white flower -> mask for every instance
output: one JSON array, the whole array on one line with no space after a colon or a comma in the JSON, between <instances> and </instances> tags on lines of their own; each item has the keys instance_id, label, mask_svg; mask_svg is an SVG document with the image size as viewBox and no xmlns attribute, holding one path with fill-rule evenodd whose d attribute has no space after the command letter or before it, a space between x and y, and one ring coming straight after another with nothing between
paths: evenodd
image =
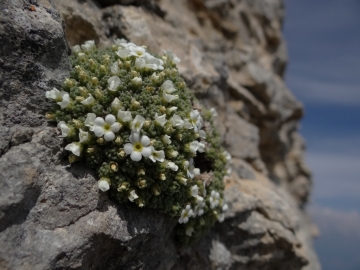
<instances>
[{"instance_id":1,"label":"white flower","mask_svg":"<svg viewBox=\"0 0 360 270\"><path fill-rule=\"evenodd\" d=\"M217 218L220 223L222 223L223 222L225 218L225 214L224 213L220 213L222 214L219 214Z\"/></svg>"},{"instance_id":2,"label":"white flower","mask_svg":"<svg viewBox=\"0 0 360 270\"><path fill-rule=\"evenodd\" d=\"M118 39L118 38L114 40L114 43L119 46L123 46L121 44L125 43L125 45L128 41L125 39L122 38Z\"/></svg>"},{"instance_id":3,"label":"white flower","mask_svg":"<svg viewBox=\"0 0 360 270\"><path fill-rule=\"evenodd\" d=\"M193 126L188 119L184 119L184 128L189 129L193 129Z\"/></svg>"},{"instance_id":4,"label":"white flower","mask_svg":"<svg viewBox=\"0 0 360 270\"><path fill-rule=\"evenodd\" d=\"M177 171L178 170L178 166L173 162L169 161L167 161L167 168L169 168L174 171Z\"/></svg>"},{"instance_id":5,"label":"white flower","mask_svg":"<svg viewBox=\"0 0 360 270\"><path fill-rule=\"evenodd\" d=\"M230 162L232 158L230 153L225 150L223 152L224 157L226 158L227 162Z\"/></svg>"},{"instance_id":6,"label":"white flower","mask_svg":"<svg viewBox=\"0 0 360 270\"><path fill-rule=\"evenodd\" d=\"M137 115L133 121L131 125L132 130L137 133L139 133L145 121L145 118L139 115Z\"/></svg>"},{"instance_id":7,"label":"white flower","mask_svg":"<svg viewBox=\"0 0 360 270\"><path fill-rule=\"evenodd\" d=\"M131 80L133 84L137 85L141 85L142 83L142 78L140 77L135 77Z\"/></svg>"},{"instance_id":8,"label":"white flower","mask_svg":"<svg viewBox=\"0 0 360 270\"><path fill-rule=\"evenodd\" d=\"M116 91L118 86L120 85L120 81L121 82L119 77L117 76L113 76L108 79L108 85L109 83L108 89L111 91Z\"/></svg>"},{"instance_id":9,"label":"white flower","mask_svg":"<svg viewBox=\"0 0 360 270\"><path fill-rule=\"evenodd\" d=\"M64 121L60 121L57 126L57 127L61 129L62 134L58 137L66 137L68 136L70 132L70 128L68 127Z\"/></svg>"},{"instance_id":10,"label":"white flower","mask_svg":"<svg viewBox=\"0 0 360 270\"><path fill-rule=\"evenodd\" d=\"M193 216L193 210L192 210L190 205L188 204L182 211L180 218L178 222L181 224L182 223L186 224L188 222L189 218Z\"/></svg>"},{"instance_id":11,"label":"white flower","mask_svg":"<svg viewBox=\"0 0 360 270\"><path fill-rule=\"evenodd\" d=\"M177 110L177 107L174 106L167 109L168 114L169 113L171 113Z\"/></svg>"},{"instance_id":12,"label":"white flower","mask_svg":"<svg viewBox=\"0 0 360 270\"><path fill-rule=\"evenodd\" d=\"M144 56L146 51L144 50L146 49L140 46L130 46L128 47L130 54L131 55L137 57L142 57Z\"/></svg>"},{"instance_id":13,"label":"white flower","mask_svg":"<svg viewBox=\"0 0 360 270\"><path fill-rule=\"evenodd\" d=\"M117 61L115 62L111 65L110 69L113 74L117 74L119 70L118 63Z\"/></svg>"},{"instance_id":14,"label":"white flower","mask_svg":"<svg viewBox=\"0 0 360 270\"><path fill-rule=\"evenodd\" d=\"M85 131L84 131L81 129L79 129L79 139L80 143L84 143L88 141L90 138L89 133Z\"/></svg>"},{"instance_id":15,"label":"white flower","mask_svg":"<svg viewBox=\"0 0 360 270\"><path fill-rule=\"evenodd\" d=\"M198 110L192 110L190 114L190 124L191 122L193 129L194 127L194 132L198 132L202 125L202 118Z\"/></svg>"},{"instance_id":16,"label":"white flower","mask_svg":"<svg viewBox=\"0 0 360 270\"><path fill-rule=\"evenodd\" d=\"M168 94L164 91L163 92L163 100L167 103L172 102L174 100L178 99L179 97L178 95L174 95Z\"/></svg>"},{"instance_id":17,"label":"white flower","mask_svg":"<svg viewBox=\"0 0 360 270\"><path fill-rule=\"evenodd\" d=\"M205 144L199 142L198 145L198 150L197 151L201 153L205 152Z\"/></svg>"},{"instance_id":18,"label":"white flower","mask_svg":"<svg viewBox=\"0 0 360 270\"><path fill-rule=\"evenodd\" d=\"M170 120L172 124L172 126L178 128L182 128L184 124L184 122L181 118L181 117L175 114L174 114Z\"/></svg>"},{"instance_id":19,"label":"white flower","mask_svg":"<svg viewBox=\"0 0 360 270\"><path fill-rule=\"evenodd\" d=\"M91 94L89 94L89 96L84 100L80 102L84 105L92 106L93 104L94 106L95 100Z\"/></svg>"},{"instance_id":20,"label":"white flower","mask_svg":"<svg viewBox=\"0 0 360 270\"><path fill-rule=\"evenodd\" d=\"M109 182L105 180L101 180L101 178L98 182L98 186L101 191L105 192L109 190L110 188Z\"/></svg>"},{"instance_id":21,"label":"white flower","mask_svg":"<svg viewBox=\"0 0 360 270\"><path fill-rule=\"evenodd\" d=\"M213 118L217 117L218 115L218 114L215 108L211 108L210 110L210 114L211 113Z\"/></svg>"},{"instance_id":22,"label":"white flower","mask_svg":"<svg viewBox=\"0 0 360 270\"><path fill-rule=\"evenodd\" d=\"M82 149L83 148L81 144L78 142L74 142L70 144L68 144L65 148L65 150L71 151L74 155L79 156L81 155Z\"/></svg>"},{"instance_id":23,"label":"white flower","mask_svg":"<svg viewBox=\"0 0 360 270\"><path fill-rule=\"evenodd\" d=\"M94 40L90 40L86 41L83 45L81 45L82 50L87 51L89 51L95 48L95 44Z\"/></svg>"},{"instance_id":24,"label":"white flower","mask_svg":"<svg viewBox=\"0 0 360 270\"><path fill-rule=\"evenodd\" d=\"M85 53L78 52L80 53L77 54L78 58L83 59L81 58L85 58L86 54L85 56Z\"/></svg>"},{"instance_id":25,"label":"white flower","mask_svg":"<svg viewBox=\"0 0 360 270\"><path fill-rule=\"evenodd\" d=\"M157 112L155 115L155 123L159 124L160 126L164 126L164 124L165 124L167 120L166 119L166 114L164 114L160 116L158 116Z\"/></svg>"},{"instance_id":26,"label":"white flower","mask_svg":"<svg viewBox=\"0 0 360 270\"><path fill-rule=\"evenodd\" d=\"M196 154L196 150L197 151L199 147L199 143L198 141L194 141L190 143L190 147L189 148L191 153Z\"/></svg>"},{"instance_id":27,"label":"white flower","mask_svg":"<svg viewBox=\"0 0 360 270\"><path fill-rule=\"evenodd\" d=\"M129 195L128 198L132 203L136 198L137 200L138 196L139 195L137 195L135 190L132 190Z\"/></svg>"},{"instance_id":28,"label":"white flower","mask_svg":"<svg viewBox=\"0 0 360 270\"><path fill-rule=\"evenodd\" d=\"M166 80L161 86L160 88L164 90L165 92L169 94L177 90L175 88L172 81L170 80Z\"/></svg>"},{"instance_id":29,"label":"white flower","mask_svg":"<svg viewBox=\"0 0 360 270\"><path fill-rule=\"evenodd\" d=\"M62 91L61 93L62 97L62 101L61 102L57 102L57 104L61 106L61 108L67 108L70 104L71 101L70 98L69 94L66 92Z\"/></svg>"},{"instance_id":30,"label":"white flower","mask_svg":"<svg viewBox=\"0 0 360 270\"><path fill-rule=\"evenodd\" d=\"M54 87L52 90L48 91L46 91L46 97L49 99L51 99L55 101L61 101L62 99L62 95L60 91Z\"/></svg>"},{"instance_id":31,"label":"white flower","mask_svg":"<svg viewBox=\"0 0 360 270\"><path fill-rule=\"evenodd\" d=\"M135 62L135 67L139 69L146 69L159 70L163 70L163 61L153 56L148 53L144 53L141 58L137 58Z\"/></svg>"},{"instance_id":32,"label":"white flower","mask_svg":"<svg viewBox=\"0 0 360 270\"><path fill-rule=\"evenodd\" d=\"M151 155L149 157L153 162L160 161L158 162L163 162L165 158L165 154L163 150L158 151L154 150L154 147L152 146L150 146L151 150Z\"/></svg>"},{"instance_id":33,"label":"white flower","mask_svg":"<svg viewBox=\"0 0 360 270\"><path fill-rule=\"evenodd\" d=\"M199 189L197 185L194 185L190 188L191 196L196 198L198 195L198 193Z\"/></svg>"},{"instance_id":34,"label":"white flower","mask_svg":"<svg viewBox=\"0 0 360 270\"><path fill-rule=\"evenodd\" d=\"M111 108L115 111L119 111L121 108L122 103L121 102L118 98L115 98L111 104Z\"/></svg>"},{"instance_id":35,"label":"white flower","mask_svg":"<svg viewBox=\"0 0 360 270\"><path fill-rule=\"evenodd\" d=\"M151 76L152 77L150 77L153 82L156 83L159 79L160 77L156 75L155 71Z\"/></svg>"},{"instance_id":36,"label":"white flower","mask_svg":"<svg viewBox=\"0 0 360 270\"><path fill-rule=\"evenodd\" d=\"M176 65L177 64L181 61L180 60L172 51L165 51L164 49L164 52L169 60L170 60L170 62Z\"/></svg>"},{"instance_id":37,"label":"white flower","mask_svg":"<svg viewBox=\"0 0 360 270\"><path fill-rule=\"evenodd\" d=\"M193 179L195 175L199 175L200 173L200 169L194 167L194 162L192 158L188 161L186 161L182 164L184 164L184 167L187 172L187 176L192 179Z\"/></svg>"},{"instance_id":38,"label":"white flower","mask_svg":"<svg viewBox=\"0 0 360 270\"><path fill-rule=\"evenodd\" d=\"M171 144L171 139L169 138L172 138L168 135L163 135L161 138L161 139L163 143L168 145Z\"/></svg>"},{"instance_id":39,"label":"white flower","mask_svg":"<svg viewBox=\"0 0 360 270\"><path fill-rule=\"evenodd\" d=\"M81 50L81 49L79 45L76 45L72 47L72 51L76 54L82 51Z\"/></svg>"},{"instance_id":40,"label":"white flower","mask_svg":"<svg viewBox=\"0 0 360 270\"><path fill-rule=\"evenodd\" d=\"M86 120L85 120L84 124L90 128L90 131L93 131L94 127L94 122L96 118L96 114L92 113L88 113L87 116Z\"/></svg>"},{"instance_id":41,"label":"white flower","mask_svg":"<svg viewBox=\"0 0 360 270\"><path fill-rule=\"evenodd\" d=\"M213 190L212 189L211 194L209 200L210 204L210 208L213 209L217 206L219 205L220 194L217 192Z\"/></svg>"},{"instance_id":42,"label":"white flower","mask_svg":"<svg viewBox=\"0 0 360 270\"><path fill-rule=\"evenodd\" d=\"M190 226L186 228L186 234L187 236L191 236L194 231L194 228L191 226Z\"/></svg>"},{"instance_id":43,"label":"white flower","mask_svg":"<svg viewBox=\"0 0 360 270\"><path fill-rule=\"evenodd\" d=\"M199 216L203 215L204 211L204 208L206 204L205 203L203 200L199 200L198 199L197 204L194 209L194 216Z\"/></svg>"},{"instance_id":44,"label":"white flower","mask_svg":"<svg viewBox=\"0 0 360 270\"><path fill-rule=\"evenodd\" d=\"M199 133L200 138L206 139L206 132L204 130L200 130Z\"/></svg>"},{"instance_id":45,"label":"white flower","mask_svg":"<svg viewBox=\"0 0 360 270\"><path fill-rule=\"evenodd\" d=\"M223 210L224 212L228 210L228 205L227 204L223 204L222 208L222 212Z\"/></svg>"},{"instance_id":46,"label":"white flower","mask_svg":"<svg viewBox=\"0 0 360 270\"><path fill-rule=\"evenodd\" d=\"M118 113L117 117L123 122L128 122L132 120L132 115L130 111L123 111L119 110Z\"/></svg>"},{"instance_id":47,"label":"white flower","mask_svg":"<svg viewBox=\"0 0 360 270\"><path fill-rule=\"evenodd\" d=\"M151 156L152 149L149 147L150 141L149 137L145 136L140 137L139 133L134 132L133 131L129 137L129 140L131 142L124 145L124 150L126 154L130 155L130 158L134 161L140 161L142 158L142 156L147 157Z\"/></svg>"},{"instance_id":48,"label":"white flower","mask_svg":"<svg viewBox=\"0 0 360 270\"><path fill-rule=\"evenodd\" d=\"M96 118L94 122L94 127L93 131L97 137L100 137L104 135L104 139L107 141L111 141L115 139L115 135L114 133L119 131L121 126L120 125L116 120L115 116L111 114L108 114L105 118L105 122L103 118L99 117Z\"/></svg>"},{"instance_id":49,"label":"white flower","mask_svg":"<svg viewBox=\"0 0 360 270\"><path fill-rule=\"evenodd\" d=\"M119 49L116 53L120 58L125 59L129 57L130 56L130 52L128 48L119 48Z\"/></svg>"}]
</instances>

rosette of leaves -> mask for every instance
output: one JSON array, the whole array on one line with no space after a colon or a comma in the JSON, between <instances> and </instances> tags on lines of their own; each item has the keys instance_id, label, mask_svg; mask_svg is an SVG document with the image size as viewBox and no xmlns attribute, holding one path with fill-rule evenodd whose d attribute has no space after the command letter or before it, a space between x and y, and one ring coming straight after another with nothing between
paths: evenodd
<instances>
[{"instance_id":1,"label":"rosette of leaves","mask_svg":"<svg viewBox=\"0 0 360 270\"><path fill-rule=\"evenodd\" d=\"M195 99L179 74L176 65L181 60L168 50L161 56L151 54L145 48L126 41L117 39L111 48L96 48L94 41L88 41L82 45L73 47L72 63L73 67L70 77L66 79L60 90L54 88L46 92L46 97L54 102L54 109L46 115L49 120L56 121L62 136L67 143L65 149L69 151L69 162L83 162L96 171L99 178L98 185L101 192L110 192L111 196L122 202L131 202L140 207L153 208L170 215L178 220L176 231L179 242L187 244L199 238L214 222L223 220L227 206L224 199L223 188L223 178L228 172L231 156L221 148L220 141L213 123L213 118L216 114L215 110L195 109Z\"/></svg>"}]
</instances>

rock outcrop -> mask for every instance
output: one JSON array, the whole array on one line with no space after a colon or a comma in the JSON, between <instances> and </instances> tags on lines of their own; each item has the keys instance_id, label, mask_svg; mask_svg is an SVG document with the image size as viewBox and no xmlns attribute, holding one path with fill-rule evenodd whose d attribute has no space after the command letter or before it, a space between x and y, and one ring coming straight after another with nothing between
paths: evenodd
<instances>
[{"instance_id":1,"label":"rock outcrop","mask_svg":"<svg viewBox=\"0 0 360 270\"><path fill-rule=\"evenodd\" d=\"M312 224L303 210L311 190L311 175L303 161L304 143L298 132L298 122L303 112L302 106L285 86L283 78L287 60L286 46L281 34L284 11L283 0L159 0L155 1L133 0L77 0L48 1L3 0L0 12L0 70L0 255L0 269L255 269L294 269L319 270L320 266L312 247ZM229 208L225 221L216 225L205 237L192 247L185 250L176 248L171 231L177 222L163 214L125 204L120 205L98 190L93 172L79 165L69 166L62 156L63 145L56 127L49 125L44 116L50 105L45 96L45 92L55 86L59 87L70 71L69 47L91 39L101 46L109 45L114 38L125 38L138 44L144 44L152 51L171 50L180 57L179 71L198 98L205 106L217 108L217 125L222 135L223 143L233 157L233 173L224 180Z\"/></svg>"}]
</instances>

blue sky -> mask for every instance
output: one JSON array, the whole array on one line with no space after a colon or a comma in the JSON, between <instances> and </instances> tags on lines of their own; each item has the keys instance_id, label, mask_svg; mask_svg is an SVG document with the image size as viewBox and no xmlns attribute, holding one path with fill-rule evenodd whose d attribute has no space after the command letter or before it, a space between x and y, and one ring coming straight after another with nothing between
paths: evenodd
<instances>
[{"instance_id":1,"label":"blue sky","mask_svg":"<svg viewBox=\"0 0 360 270\"><path fill-rule=\"evenodd\" d=\"M286 75L286 82L291 91L305 104L305 116L302 122L301 132L307 141L307 150L306 159L314 174L314 188L311 201L310 211L323 233L322 237L315 243L324 270L351 270L360 269L360 259L357 259L360 249L360 0L285 0L286 12L284 35L287 42L290 60ZM342 229L346 222L351 224L346 235ZM358 252L353 252L354 246Z\"/></svg>"}]
</instances>

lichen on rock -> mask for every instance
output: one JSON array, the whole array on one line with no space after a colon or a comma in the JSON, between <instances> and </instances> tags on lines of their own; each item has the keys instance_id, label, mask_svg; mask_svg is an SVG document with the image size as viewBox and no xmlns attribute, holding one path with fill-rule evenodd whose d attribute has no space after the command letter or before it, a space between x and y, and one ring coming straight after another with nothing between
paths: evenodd
<instances>
[{"instance_id":1,"label":"lichen on rock","mask_svg":"<svg viewBox=\"0 0 360 270\"><path fill-rule=\"evenodd\" d=\"M62 137L68 143L64 148L70 152L69 162L83 162L96 171L99 178L98 185L102 192L110 191L110 194L120 202L134 202L137 206L156 209L178 219L176 234L180 243L188 244L199 238L217 221L223 221L227 206L225 202L223 178L228 172L228 165L231 159L230 155L221 148L220 140L213 123L214 109L206 110L200 106L179 74L176 65L180 60L176 55L166 50L163 56L152 55L143 47L119 38L111 48L96 48L94 41L87 41L82 45L73 46L72 68L71 77L65 80L61 90L54 88L46 92L46 97L54 102L54 109L46 115L49 120L56 121Z\"/></svg>"}]
</instances>

